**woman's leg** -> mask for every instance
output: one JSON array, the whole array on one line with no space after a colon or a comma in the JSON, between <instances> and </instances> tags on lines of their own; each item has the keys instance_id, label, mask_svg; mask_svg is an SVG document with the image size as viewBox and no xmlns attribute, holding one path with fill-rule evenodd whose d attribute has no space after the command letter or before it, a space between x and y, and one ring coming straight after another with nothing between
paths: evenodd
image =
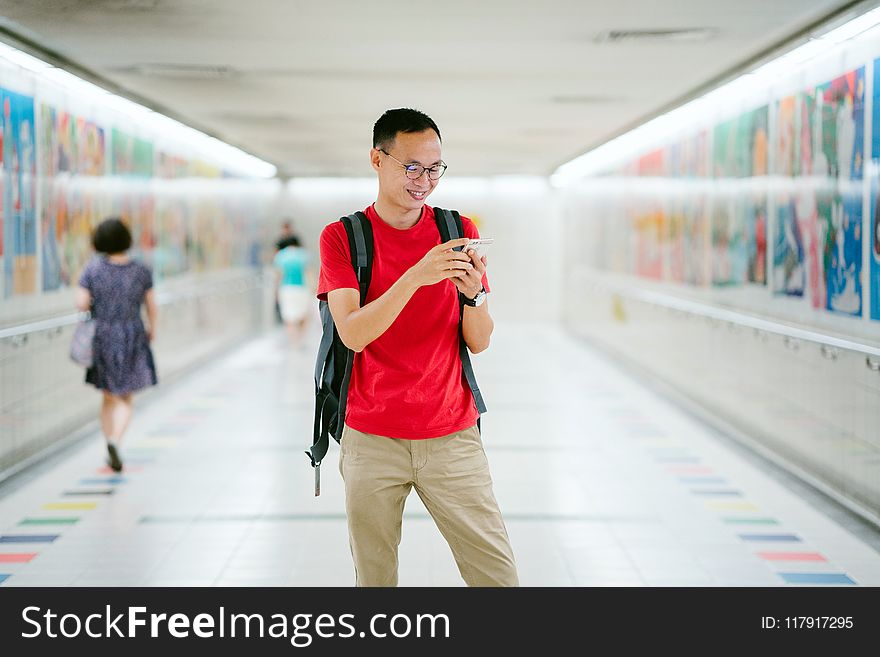
<instances>
[{"instance_id":1,"label":"woman's leg","mask_svg":"<svg viewBox=\"0 0 880 657\"><path fill-rule=\"evenodd\" d=\"M110 441L113 434L113 415L114 399L113 395L105 391L103 391L102 402L100 416L102 432L105 438L105 440Z\"/></svg>"},{"instance_id":2,"label":"woman's leg","mask_svg":"<svg viewBox=\"0 0 880 657\"><path fill-rule=\"evenodd\" d=\"M121 441L130 423L133 413L133 402L132 393L122 395L114 396L114 404L112 412L112 428L111 441L118 445Z\"/></svg>"},{"instance_id":3,"label":"woman's leg","mask_svg":"<svg viewBox=\"0 0 880 657\"><path fill-rule=\"evenodd\" d=\"M103 398L101 414L102 428L106 439L109 458L109 465L114 472L122 472L123 465L119 455L118 446L131 419L132 411L132 394L122 395L115 395L105 391Z\"/></svg>"}]
</instances>

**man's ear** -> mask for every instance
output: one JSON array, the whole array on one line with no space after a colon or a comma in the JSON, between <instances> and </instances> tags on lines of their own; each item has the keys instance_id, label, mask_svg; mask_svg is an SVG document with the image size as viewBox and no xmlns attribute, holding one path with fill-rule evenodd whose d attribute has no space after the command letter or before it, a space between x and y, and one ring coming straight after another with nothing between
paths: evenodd
<instances>
[{"instance_id":1,"label":"man's ear","mask_svg":"<svg viewBox=\"0 0 880 657\"><path fill-rule=\"evenodd\" d=\"M376 148L372 148L370 152L370 156L371 164L372 168L378 172L380 165L380 151Z\"/></svg>"}]
</instances>

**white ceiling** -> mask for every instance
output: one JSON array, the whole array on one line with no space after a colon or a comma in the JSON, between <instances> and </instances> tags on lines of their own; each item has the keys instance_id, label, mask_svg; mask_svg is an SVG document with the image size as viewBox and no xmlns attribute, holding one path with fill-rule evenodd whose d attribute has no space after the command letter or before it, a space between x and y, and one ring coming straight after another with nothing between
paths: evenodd
<instances>
[{"instance_id":1,"label":"white ceiling","mask_svg":"<svg viewBox=\"0 0 880 657\"><path fill-rule=\"evenodd\" d=\"M370 175L368 157L374 120L387 108L406 106L426 111L440 125L449 172L460 175L549 174L562 163L610 137L852 2L845 0L543 0L539 1L467 0L411 1L373 0L0 0L0 25L175 114L179 118L276 164L283 176ZM612 30L656 30L706 27L712 32L708 40L642 40L602 41L599 36Z\"/></svg>"}]
</instances>

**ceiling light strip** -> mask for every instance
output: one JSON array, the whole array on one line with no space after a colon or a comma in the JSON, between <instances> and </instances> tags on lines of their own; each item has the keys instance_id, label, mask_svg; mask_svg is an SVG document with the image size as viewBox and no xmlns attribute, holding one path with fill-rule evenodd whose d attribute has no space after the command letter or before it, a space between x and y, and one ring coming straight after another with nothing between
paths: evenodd
<instances>
[{"instance_id":1,"label":"ceiling light strip","mask_svg":"<svg viewBox=\"0 0 880 657\"><path fill-rule=\"evenodd\" d=\"M705 116L710 109L724 104L725 99L743 98L759 89L768 89L771 83L782 74L791 74L794 70L821 55L825 55L834 47L860 36L880 25L880 6L825 33L811 38L805 43L719 87L702 96L657 117L617 137L558 167L550 178L551 184L556 188L564 187L580 179L597 173L660 144L659 140L677 133L694 125L700 116Z\"/></svg>"}]
</instances>

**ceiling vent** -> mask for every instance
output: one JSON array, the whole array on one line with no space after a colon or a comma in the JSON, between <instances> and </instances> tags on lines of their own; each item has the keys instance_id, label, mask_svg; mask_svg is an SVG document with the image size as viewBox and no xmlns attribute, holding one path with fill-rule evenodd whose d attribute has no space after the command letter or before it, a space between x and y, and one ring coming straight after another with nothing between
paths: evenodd
<instances>
[{"instance_id":1,"label":"ceiling vent","mask_svg":"<svg viewBox=\"0 0 880 657\"><path fill-rule=\"evenodd\" d=\"M128 13L146 13L161 9L168 9L162 6L168 4L166 0L12 0L4 3L26 6L30 9L38 11L50 11L56 14L82 14L89 11L105 13L109 12Z\"/></svg>"},{"instance_id":2,"label":"ceiling vent","mask_svg":"<svg viewBox=\"0 0 880 657\"><path fill-rule=\"evenodd\" d=\"M595 40L600 43L623 43L648 41L697 42L709 40L717 34L718 30L714 28L679 28L676 29L615 30L611 30L600 33Z\"/></svg>"},{"instance_id":3,"label":"ceiling vent","mask_svg":"<svg viewBox=\"0 0 880 657\"><path fill-rule=\"evenodd\" d=\"M127 66L113 68L115 72L142 76L184 79L213 79L227 79L239 76L241 71L227 66L180 64L135 64Z\"/></svg>"}]
</instances>

